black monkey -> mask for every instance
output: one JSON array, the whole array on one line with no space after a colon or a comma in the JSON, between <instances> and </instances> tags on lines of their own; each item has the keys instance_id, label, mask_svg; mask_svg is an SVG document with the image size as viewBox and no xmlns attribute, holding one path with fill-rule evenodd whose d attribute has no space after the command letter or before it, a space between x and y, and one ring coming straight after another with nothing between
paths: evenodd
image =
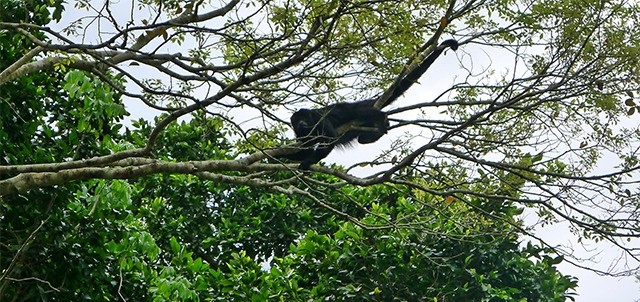
<instances>
[{"instance_id":1,"label":"black monkey","mask_svg":"<svg viewBox=\"0 0 640 302\"><path fill-rule=\"evenodd\" d=\"M326 157L336 146L341 147L349 146L356 140L362 144L373 143L386 134L389 124L386 113L374 107L377 97L357 102L347 103L338 103L316 109L300 109L291 116L291 123L299 143L300 150L294 153L279 156L279 157L301 162L299 169L308 170L314 164ZM399 83L383 106L389 105L410 88L447 47L457 51L458 45L456 40L450 39L442 42L419 66L407 74ZM345 125L350 127L341 135L338 130Z\"/></svg>"},{"instance_id":2,"label":"black monkey","mask_svg":"<svg viewBox=\"0 0 640 302\"><path fill-rule=\"evenodd\" d=\"M347 146L357 139L359 143L365 144L375 142L386 133L389 125L386 114L380 110L373 107L376 99L371 99L352 103L338 103L317 109L302 109L294 113L291 117L291 122L300 145L301 150L291 154L281 155L280 157L296 161L301 161L299 168L307 171L311 165L328 156L335 146ZM351 127L344 133L339 136L338 127L354 122L356 127Z\"/></svg>"}]
</instances>

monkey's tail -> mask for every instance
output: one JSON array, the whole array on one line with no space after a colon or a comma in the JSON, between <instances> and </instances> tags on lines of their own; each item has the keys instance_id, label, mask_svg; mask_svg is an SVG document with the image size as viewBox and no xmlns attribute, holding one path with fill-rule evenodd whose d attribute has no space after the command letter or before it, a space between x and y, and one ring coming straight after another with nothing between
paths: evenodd
<instances>
[{"instance_id":1,"label":"monkey's tail","mask_svg":"<svg viewBox=\"0 0 640 302\"><path fill-rule=\"evenodd\" d=\"M444 48L448 47L455 51L458 49L459 45L458 41L454 39L449 39L440 43L440 45L436 48L442 48L443 51L444 49Z\"/></svg>"},{"instance_id":2,"label":"monkey's tail","mask_svg":"<svg viewBox=\"0 0 640 302\"><path fill-rule=\"evenodd\" d=\"M397 87L381 108L387 106L393 102L407 91L430 67L446 48L450 48L455 51L458 49L459 44L457 40L453 39L449 39L444 41L437 46L432 53L419 64L415 69L411 71L402 79Z\"/></svg>"}]
</instances>

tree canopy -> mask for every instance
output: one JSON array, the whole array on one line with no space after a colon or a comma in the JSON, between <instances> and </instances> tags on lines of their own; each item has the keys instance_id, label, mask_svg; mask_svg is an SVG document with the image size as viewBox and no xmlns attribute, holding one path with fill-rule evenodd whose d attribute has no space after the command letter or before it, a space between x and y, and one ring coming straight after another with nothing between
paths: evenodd
<instances>
[{"instance_id":1,"label":"tree canopy","mask_svg":"<svg viewBox=\"0 0 640 302\"><path fill-rule=\"evenodd\" d=\"M295 301L299 300L448 301L563 301L573 298L578 280L557 270L561 261L613 276L637 274L640 229L639 140L640 6L626 1L417 0L167 1L33 1L1 0L0 9L0 297L13 301L142 300ZM391 120L388 136L376 143L342 151L340 165L329 159L305 172L273 155L295 144L288 117L297 110L384 96L444 39L457 39L460 49L443 54L403 98L385 109ZM611 263L596 267L549 239L535 235L539 227L565 225L579 243L612 245L620 256Z\"/></svg>"}]
</instances>

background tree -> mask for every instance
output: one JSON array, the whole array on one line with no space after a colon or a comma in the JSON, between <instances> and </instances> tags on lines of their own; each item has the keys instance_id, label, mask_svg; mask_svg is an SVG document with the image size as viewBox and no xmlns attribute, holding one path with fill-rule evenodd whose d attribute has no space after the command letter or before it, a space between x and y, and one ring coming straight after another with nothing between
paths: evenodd
<instances>
[{"instance_id":1,"label":"background tree","mask_svg":"<svg viewBox=\"0 0 640 302\"><path fill-rule=\"evenodd\" d=\"M576 281L555 271L555 265L564 259L580 266L568 252L544 241L520 245L518 234L532 234L534 225L520 220L522 210L537 214L540 224L565 222L582 241L606 241L616 246L627 261L601 272L614 275L632 274L637 270L638 138L635 97L638 92L638 7L623 1L315 1L245 1L211 2L143 1L130 6L108 2L74 1L82 15L66 13L63 26L46 24L63 16L61 2L15 1L0 1L0 109L0 179L2 247L0 294L17 300L139 299L298 299L453 300L480 297L487 300L564 301ZM455 71L447 87L428 86L435 92L398 101L392 110L391 145L370 160L354 155L353 167L315 166L305 175L272 157L272 149L292 141L285 122L293 110L380 95L434 48L432 42L451 37L461 42L456 66L451 55L439 59ZM159 113L155 120L122 122L127 113L122 102ZM429 73L422 81L427 86L435 76Z\"/></svg>"}]
</instances>

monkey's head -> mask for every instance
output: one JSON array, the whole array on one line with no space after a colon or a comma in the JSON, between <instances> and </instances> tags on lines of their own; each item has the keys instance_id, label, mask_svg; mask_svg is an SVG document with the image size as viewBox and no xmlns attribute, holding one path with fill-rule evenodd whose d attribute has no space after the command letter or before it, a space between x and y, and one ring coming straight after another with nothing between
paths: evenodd
<instances>
[{"instance_id":1,"label":"monkey's head","mask_svg":"<svg viewBox=\"0 0 640 302\"><path fill-rule=\"evenodd\" d=\"M317 110L311 109L300 109L291 116L291 123L294 131L298 137L307 136L316 126L320 120L321 116L317 112Z\"/></svg>"}]
</instances>

